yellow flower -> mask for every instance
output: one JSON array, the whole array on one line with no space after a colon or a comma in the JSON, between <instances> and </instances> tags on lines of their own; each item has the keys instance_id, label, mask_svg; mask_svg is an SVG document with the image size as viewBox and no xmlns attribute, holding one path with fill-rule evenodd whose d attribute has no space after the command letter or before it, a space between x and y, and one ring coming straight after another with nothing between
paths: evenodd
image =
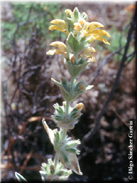
<instances>
[{"instance_id":1,"label":"yellow flower","mask_svg":"<svg viewBox=\"0 0 137 183\"><path fill-rule=\"evenodd\" d=\"M84 27L84 30L82 31L84 34L84 36L89 36L92 32L94 29L103 27L103 25L101 23L97 22L93 22L89 23L87 21Z\"/></svg>"},{"instance_id":2,"label":"yellow flower","mask_svg":"<svg viewBox=\"0 0 137 183\"><path fill-rule=\"evenodd\" d=\"M80 23L81 27L86 21L83 19L79 19L78 23Z\"/></svg>"},{"instance_id":3,"label":"yellow flower","mask_svg":"<svg viewBox=\"0 0 137 183\"><path fill-rule=\"evenodd\" d=\"M92 47L88 47L84 49L83 54L87 59L88 57L88 61L93 62L95 62L95 57L90 53L97 51Z\"/></svg>"},{"instance_id":4,"label":"yellow flower","mask_svg":"<svg viewBox=\"0 0 137 183\"><path fill-rule=\"evenodd\" d=\"M74 23L74 29L76 35L78 32L82 27L80 23Z\"/></svg>"},{"instance_id":5,"label":"yellow flower","mask_svg":"<svg viewBox=\"0 0 137 183\"><path fill-rule=\"evenodd\" d=\"M104 42L106 44L110 45L110 43L103 37L102 36L110 37L109 33L107 31L103 30L93 30L91 34L90 39L89 41L92 42L90 41L96 40Z\"/></svg>"},{"instance_id":6,"label":"yellow flower","mask_svg":"<svg viewBox=\"0 0 137 183\"><path fill-rule=\"evenodd\" d=\"M84 105L83 103L80 103L76 105L76 109L81 111L83 109Z\"/></svg>"},{"instance_id":7,"label":"yellow flower","mask_svg":"<svg viewBox=\"0 0 137 183\"><path fill-rule=\"evenodd\" d=\"M69 60L72 64L75 60L75 58L74 54L70 54L69 58L70 56Z\"/></svg>"},{"instance_id":8,"label":"yellow flower","mask_svg":"<svg viewBox=\"0 0 137 183\"><path fill-rule=\"evenodd\" d=\"M66 46L63 42L57 41L53 42L49 45L52 46L56 47L63 53L67 51Z\"/></svg>"},{"instance_id":9,"label":"yellow flower","mask_svg":"<svg viewBox=\"0 0 137 183\"><path fill-rule=\"evenodd\" d=\"M88 61L93 62L95 62L95 57L93 55L89 55L91 56L86 58L88 58Z\"/></svg>"},{"instance_id":10,"label":"yellow flower","mask_svg":"<svg viewBox=\"0 0 137 183\"><path fill-rule=\"evenodd\" d=\"M79 91L80 90L85 91L86 88L85 85L81 84L78 86Z\"/></svg>"},{"instance_id":11,"label":"yellow flower","mask_svg":"<svg viewBox=\"0 0 137 183\"><path fill-rule=\"evenodd\" d=\"M88 23L87 21L84 25L84 26L81 32L85 37L89 37L89 42L94 41L92 40L96 40L104 42L104 43L109 45L110 43L103 37L101 36L105 36L110 37L109 33L107 31L98 29L98 28L102 28L104 26L100 23L98 22L94 22Z\"/></svg>"},{"instance_id":12,"label":"yellow flower","mask_svg":"<svg viewBox=\"0 0 137 183\"><path fill-rule=\"evenodd\" d=\"M53 31L51 30L57 30L65 33L67 37L68 33L68 30L67 25L65 21L61 19L54 19L56 20L51 20L53 21L49 22L56 25L51 25L49 28L49 30Z\"/></svg>"},{"instance_id":13,"label":"yellow flower","mask_svg":"<svg viewBox=\"0 0 137 183\"><path fill-rule=\"evenodd\" d=\"M65 11L65 15L68 17L71 17L73 13L72 12L70 9L66 9Z\"/></svg>"},{"instance_id":14,"label":"yellow flower","mask_svg":"<svg viewBox=\"0 0 137 183\"><path fill-rule=\"evenodd\" d=\"M63 54L66 59L68 56L68 55L67 51L66 46L63 42L57 41L53 42L49 45L52 46L59 48L57 49L53 49L48 51L46 54L49 55L59 54Z\"/></svg>"},{"instance_id":15,"label":"yellow flower","mask_svg":"<svg viewBox=\"0 0 137 183\"><path fill-rule=\"evenodd\" d=\"M91 52L96 52L96 50L92 47L87 47L86 49L85 47L84 54L87 55L91 54Z\"/></svg>"},{"instance_id":16,"label":"yellow flower","mask_svg":"<svg viewBox=\"0 0 137 183\"><path fill-rule=\"evenodd\" d=\"M78 22L74 23L74 29L76 35L80 29L81 30L85 22L83 19L80 19Z\"/></svg>"}]
</instances>

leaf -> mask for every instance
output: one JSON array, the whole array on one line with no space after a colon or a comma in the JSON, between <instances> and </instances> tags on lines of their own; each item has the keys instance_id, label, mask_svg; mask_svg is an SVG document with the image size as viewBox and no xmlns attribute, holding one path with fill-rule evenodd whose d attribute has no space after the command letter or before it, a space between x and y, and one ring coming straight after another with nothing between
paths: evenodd
<instances>
[{"instance_id":1,"label":"leaf","mask_svg":"<svg viewBox=\"0 0 137 183\"><path fill-rule=\"evenodd\" d=\"M68 17L67 16L67 20L71 27L72 29L74 27L73 23L73 19Z\"/></svg>"},{"instance_id":2,"label":"leaf","mask_svg":"<svg viewBox=\"0 0 137 183\"><path fill-rule=\"evenodd\" d=\"M67 158L69 158L62 150L62 155L61 159L63 159L63 162L66 163L70 160Z\"/></svg>"},{"instance_id":3,"label":"leaf","mask_svg":"<svg viewBox=\"0 0 137 183\"><path fill-rule=\"evenodd\" d=\"M80 14L78 8L76 7L73 12L74 20L75 22L79 22L78 21Z\"/></svg>"},{"instance_id":4,"label":"leaf","mask_svg":"<svg viewBox=\"0 0 137 183\"><path fill-rule=\"evenodd\" d=\"M40 171L39 172L41 175L42 182L43 180L45 183L46 179L46 173L44 171Z\"/></svg>"},{"instance_id":5,"label":"leaf","mask_svg":"<svg viewBox=\"0 0 137 183\"><path fill-rule=\"evenodd\" d=\"M76 52L79 46L79 42L78 41L72 32L70 32L69 37L68 35L67 41L69 45L74 52Z\"/></svg>"},{"instance_id":6,"label":"leaf","mask_svg":"<svg viewBox=\"0 0 137 183\"><path fill-rule=\"evenodd\" d=\"M87 87L86 85L86 90L88 90L92 88L93 88L94 85L88 85Z\"/></svg>"},{"instance_id":7,"label":"leaf","mask_svg":"<svg viewBox=\"0 0 137 183\"><path fill-rule=\"evenodd\" d=\"M65 148L65 150L71 153L76 153L77 150L73 148Z\"/></svg>"},{"instance_id":8,"label":"leaf","mask_svg":"<svg viewBox=\"0 0 137 183\"><path fill-rule=\"evenodd\" d=\"M54 134L53 130L50 129L47 124L44 118L43 117L42 122L44 127L47 133L52 144L54 143Z\"/></svg>"},{"instance_id":9,"label":"leaf","mask_svg":"<svg viewBox=\"0 0 137 183\"><path fill-rule=\"evenodd\" d=\"M54 79L52 77L51 79L56 85L60 87L60 83Z\"/></svg>"},{"instance_id":10,"label":"leaf","mask_svg":"<svg viewBox=\"0 0 137 183\"><path fill-rule=\"evenodd\" d=\"M80 64L74 65L69 62L65 61L64 62L68 70L71 75L71 76L75 77L83 71L89 63L88 62L82 63L84 64Z\"/></svg>"},{"instance_id":11,"label":"leaf","mask_svg":"<svg viewBox=\"0 0 137 183\"><path fill-rule=\"evenodd\" d=\"M84 20L87 20L87 15L84 11L81 16Z\"/></svg>"},{"instance_id":12,"label":"leaf","mask_svg":"<svg viewBox=\"0 0 137 183\"><path fill-rule=\"evenodd\" d=\"M55 144L59 142L59 133L57 132L55 133L54 144Z\"/></svg>"},{"instance_id":13,"label":"leaf","mask_svg":"<svg viewBox=\"0 0 137 183\"><path fill-rule=\"evenodd\" d=\"M67 143L67 147L75 147L79 145L80 143L80 141L78 140L72 140Z\"/></svg>"},{"instance_id":14,"label":"leaf","mask_svg":"<svg viewBox=\"0 0 137 183\"><path fill-rule=\"evenodd\" d=\"M16 172L15 171L15 175L18 181L23 182L21 181L26 181L27 183L27 180L20 174Z\"/></svg>"},{"instance_id":15,"label":"leaf","mask_svg":"<svg viewBox=\"0 0 137 183\"><path fill-rule=\"evenodd\" d=\"M82 175L82 173L79 166L79 163L75 154L73 153L68 152L67 154L68 160L67 162L63 161L63 159L61 159L61 160L65 167L66 167L72 170L76 173L80 175Z\"/></svg>"}]
</instances>

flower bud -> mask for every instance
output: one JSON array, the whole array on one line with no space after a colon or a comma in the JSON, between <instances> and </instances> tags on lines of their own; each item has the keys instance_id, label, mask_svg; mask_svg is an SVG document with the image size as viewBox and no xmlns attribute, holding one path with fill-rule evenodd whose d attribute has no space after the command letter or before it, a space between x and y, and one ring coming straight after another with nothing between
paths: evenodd
<instances>
[{"instance_id":1,"label":"flower bud","mask_svg":"<svg viewBox=\"0 0 137 183\"><path fill-rule=\"evenodd\" d=\"M82 26L85 22L83 19L80 19L78 23Z\"/></svg>"},{"instance_id":2,"label":"flower bud","mask_svg":"<svg viewBox=\"0 0 137 183\"><path fill-rule=\"evenodd\" d=\"M68 51L66 50L66 46L63 42L57 41L53 42L49 45L52 46L57 47L60 51L64 53L64 52Z\"/></svg>"},{"instance_id":3,"label":"flower bud","mask_svg":"<svg viewBox=\"0 0 137 183\"><path fill-rule=\"evenodd\" d=\"M65 11L65 15L70 18L72 15L73 14L71 10L70 9L66 9Z\"/></svg>"},{"instance_id":4,"label":"flower bud","mask_svg":"<svg viewBox=\"0 0 137 183\"><path fill-rule=\"evenodd\" d=\"M70 61L72 63L74 63L75 57L73 54L71 54L69 62Z\"/></svg>"},{"instance_id":5,"label":"flower bud","mask_svg":"<svg viewBox=\"0 0 137 183\"><path fill-rule=\"evenodd\" d=\"M63 77L61 77L61 81L64 82L65 82L65 78Z\"/></svg>"},{"instance_id":6,"label":"flower bud","mask_svg":"<svg viewBox=\"0 0 137 183\"><path fill-rule=\"evenodd\" d=\"M84 86L86 85L80 84L78 88L80 90L85 91L86 87Z\"/></svg>"},{"instance_id":7,"label":"flower bud","mask_svg":"<svg viewBox=\"0 0 137 183\"><path fill-rule=\"evenodd\" d=\"M80 103L76 105L76 109L81 111L84 107L84 104L82 103Z\"/></svg>"},{"instance_id":8,"label":"flower bud","mask_svg":"<svg viewBox=\"0 0 137 183\"><path fill-rule=\"evenodd\" d=\"M82 27L80 23L74 23L74 29L76 35L78 32Z\"/></svg>"},{"instance_id":9,"label":"flower bud","mask_svg":"<svg viewBox=\"0 0 137 183\"><path fill-rule=\"evenodd\" d=\"M97 22L92 22L90 23L89 23L86 29L87 32L89 33L95 29L95 28L99 28L104 27L101 23Z\"/></svg>"}]
</instances>

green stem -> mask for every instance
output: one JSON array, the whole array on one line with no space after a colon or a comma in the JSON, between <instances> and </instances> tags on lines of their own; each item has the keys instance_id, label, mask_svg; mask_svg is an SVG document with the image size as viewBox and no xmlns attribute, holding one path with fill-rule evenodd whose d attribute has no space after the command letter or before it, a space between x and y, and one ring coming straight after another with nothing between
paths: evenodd
<instances>
[{"instance_id":1,"label":"green stem","mask_svg":"<svg viewBox=\"0 0 137 183\"><path fill-rule=\"evenodd\" d=\"M66 101L66 106L65 111L67 115L69 111L69 109L70 101ZM67 132L67 129L63 129L62 141L65 137Z\"/></svg>"},{"instance_id":2,"label":"green stem","mask_svg":"<svg viewBox=\"0 0 137 183\"><path fill-rule=\"evenodd\" d=\"M65 137L67 132L67 129L63 129L62 141Z\"/></svg>"},{"instance_id":3,"label":"green stem","mask_svg":"<svg viewBox=\"0 0 137 183\"><path fill-rule=\"evenodd\" d=\"M75 53L76 64L78 61L78 53Z\"/></svg>"},{"instance_id":4,"label":"green stem","mask_svg":"<svg viewBox=\"0 0 137 183\"><path fill-rule=\"evenodd\" d=\"M69 111L69 109L70 101L66 101L66 106L65 111L67 115Z\"/></svg>"},{"instance_id":5,"label":"green stem","mask_svg":"<svg viewBox=\"0 0 137 183\"><path fill-rule=\"evenodd\" d=\"M71 80L71 86L73 86L74 80L75 78L72 77Z\"/></svg>"},{"instance_id":6,"label":"green stem","mask_svg":"<svg viewBox=\"0 0 137 183\"><path fill-rule=\"evenodd\" d=\"M58 155L56 154L55 159L54 166L54 170L55 172L59 159Z\"/></svg>"}]
</instances>

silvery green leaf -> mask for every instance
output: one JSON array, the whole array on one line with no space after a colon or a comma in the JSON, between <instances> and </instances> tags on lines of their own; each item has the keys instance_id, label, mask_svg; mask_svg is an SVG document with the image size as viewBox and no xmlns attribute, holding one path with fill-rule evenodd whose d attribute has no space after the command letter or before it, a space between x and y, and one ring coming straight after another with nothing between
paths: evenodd
<instances>
[{"instance_id":1,"label":"silvery green leaf","mask_svg":"<svg viewBox=\"0 0 137 183\"><path fill-rule=\"evenodd\" d=\"M64 168L63 164L60 162L58 162L58 163L55 170L53 171L51 171L51 166L55 167L54 166L55 161L54 163L51 158L49 160L48 158L48 163L42 163L41 171L39 171L41 175L43 181L47 180L45 181L60 180L67 180L69 175L73 173L72 172L71 170L66 170L68 169ZM44 168L45 166L49 168L46 170Z\"/></svg>"},{"instance_id":2,"label":"silvery green leaf","mask_svg":"<svg viewBox=\"0 0 137 183\"><path fill-rule=\"evenodd\" d=\"M93 88L94 85L88 85L87 87L86 85L86 90L88 90L92 88Z\"/></svg>"},{"instance_id":3,"label":"silvery green leaf","mask_svg":"<svg viewBox=\"0 0 137 183\"><path fill-rule=\"evenodd\" d=\"M50 157L48 160L48 165L51 165L49 166L54 165L52 159Z\"/></svg>"},{"instance_id":4,"label":"silvery green leaf","mask_svg":"<svg viewBox=\"0 0 137 183\"><path fill-rule=\"evenodd\" d=\"M63 109L59 106L57 109L58 113L61 114L63 113Z\"/></svg>"},{"instance_id":5,"label":"silvery green leaf","mask_svg":"<svg viewBox=\"0 0 137 183\"><path fill-rule=\"evenodd\" d=\"M72 140L68 142L67 143L67 147L75 147L79 145L80 144L80 140Z\"/></svg>"},{"instance_id":6,"label":"silvery green leaf","mask_svg":"<svg viewBox=\"0 0 137 183\"><path fill-rule=\"evenodd\" d=\"M76 52L78 47L79 47L79 42L78 41L72 32L70 32L70 34L68 36L67 41L71 49L75 52Z\"/></svg>"},{"instance_id":7,"label":"silvery green leaf","mask_svg":"<svg viewBox=\"0 0 137 183\"><path fill-rule=\"evenodd\" d=\"M67 69L71 75L72 77L76 77L78 75L86 68L89 63L90 62L84 62L81 64L78 63L76 64L71 63L69 60L67 62L64 58L64 64L65 64Z\"/></svg>"},{"instance_id":8,"label":"silvery green leaf","mask_svg":"<svg viewBox=\"0 0 137 183\"><path fill-rule=\"evenodd\" d=\"M73 19L68 17L67 16L67 20L70 25L70 26L73 30L74 24L73 26L74 22Z\"/></svg>"},{"instance_id":9,"label":"silvery green leaf","mask_svg":"<svg viewBox=\"0 0 137 183\"><path fill-rule=\"evenodd\" d=\"M55 79L51 78L51 79L54 83L60 87L61 84L57 81Z\"/></svg>"},{"instance_id":10,"label":"silvery green leaf","mask_svg":"<svg viewBox=\"0 0 137 183\"><path fill-rule=\"evenodd\" d=\"M78 151L74 148L65 148L65 150L72 153L76 153Z\"/></svg>"},{"instance_id":11,"label":"silvery green leaf","mask_svg":"<svg viewBox=\"0 0 137 183\"><path fill-rule=\"evenodd\" d=\"M63 169L63 165L60 161L57 165L56 171L57 170Z\"/></svg>"},{"instance_id":12,"label":"silvery green leaf","mask_svg":"<svg viewBox=\"0 0 137 183\"><path fill-rule=\"evenodd\" d=\"M61 169L63 170L59 170L57 173L58 176L68 176L73 172L71 170Z\"/></svg>"},{"instance_id":13,"label":"silvery green leaf","mask_svg":"<svg viewBox=\"0 0 137 183\"><path fill-rule=\"evenodd\" d=\"M68 157L68 161L65 162L63 158L60 159L61 161L64 165L66 167L72 170L76 173L80 175L82 175L82 173L79 166L79 163L75 154L74 153L66 152L66 156Z\"/></svg>"},{"instance_id":14,"label":"silvery green leaf","mask_svg":"<svg viewBox=\"0 0 137 183\"><path fill-rule=\"evenodd\" d=\"M22 182L23 181L27 182L27 180L20 174L16 172L15 171L15 175L18 181Z\"/></svg>"},{"instance_id":15,"label":"silvery green leaf","mask_svg":"<svg viewBox=\"0 0 137 183\"><path fill-rule=\"evenodd\" d=\"M65 162L65 163L69 161L68 157L66 153L62 151L60 158L64 160L62 161Z\"/></svg>"},{"instance_id":16,"label":"silvery green leaf","mask_svg":"<svg viewBox=\"0 0 137 183\"><path fill-rule=\"evenodd\" d=\"M59 133L57 133L59 132L55 133L54 144L58 143L60 138L59 137Z\"/></svg>"},{"instance_id":17,"label":"silvery green leaf","mask_svg":"<svg viewBox=\"0 0 137 183\"><path fill-rule=\"evenodd\" d=\"M45 163L42 163L42 169L43 171L47 171L49 169L49 165Z\"/></svg>"},{"instance_id":18,"label":"silvery green leaf","mask_svg":"<svg viewBox=\"0 0 137 183\"><path fill-rule=\"evenodd\" d=\"M46 181L46 172L42 171L39 171L39 172L41 176L42 181Z\"/></svg>"},{"instance_id":19,"label":"silvery green leaf","mask_svg":"<svg viewBox=\"0 0 137 183\"><path fill-rule=\"evenodd\" d=\"M86 13L84 11L81 16L84 20L87 20L87 16L88 17Z\"/></svg>"},{"instance_id":20,"label":"silvery green leaf","mask_svg":"<svg viewBox=\"0 0 137 183\"><path fill-rule=\"evenodd\" d=\"M51 78L52 81L58 86L59 86L60 89L63 94L64 92L65 97L66 96L69 94L66 87L67 87L66 83L65 86L63 86L64 84L56 81L55 79ZM64 96L63 95L63 97L64 97Z\"/></svg>"},{"instance_id":21,"label":"silvery green leaf","mask_svg":"<svg viewBox=\"0 0 137 183\"><path fill-rule=\"evenodd\" d=\"M73 10L73 15L75 23L76 22L78 22L80 15L80 13L77 7Z\"/></svg>"},{"instance_id":22,"label":"silvery green leaf","mask_svg":"<svg viewBox=\"0 0 137 183\"><path fill-rule=\"evenodd\" d=\"M52 144L54 143L54 131L49 128L44 118L43 117L42 122L44 127L47 133Z\"/></svg>"}]
</instances>

